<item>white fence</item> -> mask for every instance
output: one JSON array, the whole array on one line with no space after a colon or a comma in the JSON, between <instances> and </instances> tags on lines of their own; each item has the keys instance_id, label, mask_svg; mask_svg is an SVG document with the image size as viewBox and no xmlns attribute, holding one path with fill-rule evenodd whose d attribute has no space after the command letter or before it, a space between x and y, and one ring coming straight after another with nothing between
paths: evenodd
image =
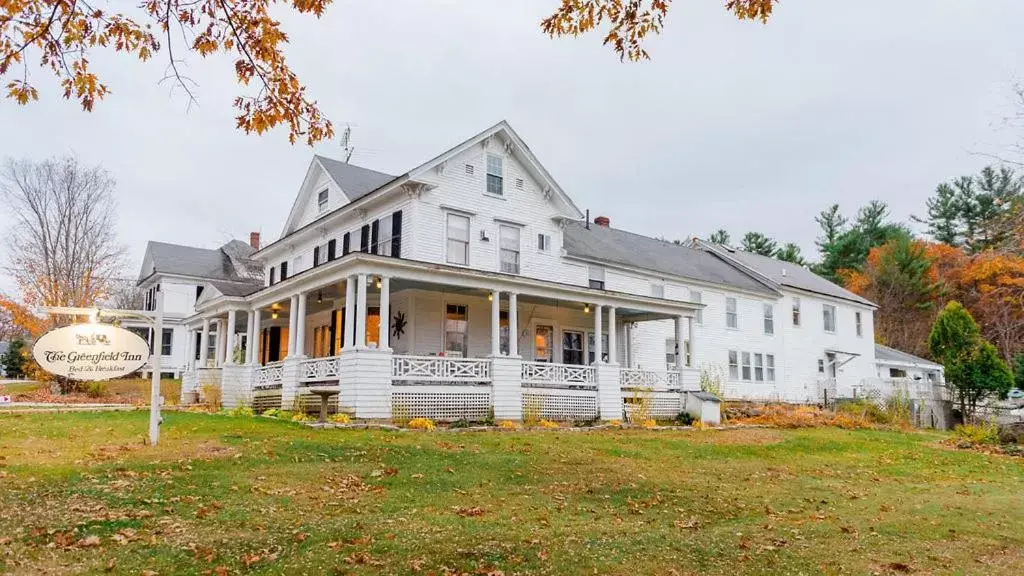
<instances>
[{"instance_id":1,"label":"white fence","mask_svg":"<svg viewBox=\"0 0 1024 576\"><path fill-rule=\"evenodd\" d=\"M620 386L625 389L648 388L654 390L676 390L680 389L679 377L679 372L666 372L628 368L620 368Z\"/></svg>"},{"instance_id":2,"label":"white fence","mask_svg":"<svg viewBox=\"0 0 1024 576\"><path fill-rule=\"evenodd\" d=\"M487 359L439 357L435 356L421 356L393 355L392 360L392 381L410 383L416 382L429 383L487 383L491 381L491 362Z\"/></svg>"},{"instance_id":3,"label":"white fence","mask_svg":"<svg viewBox=\"0 0 1024 576\"><path fill-rule=\"evenodd\" d=\"M521 378L523 387L567 387L596 389L596 370L593 366L573 365L552 363L523 361L522 365Z\"/></svg>"},{"instance_id":4,"label":"white fence","mask_svg":"<svg viewBox=\"0 0 1024 576\"><path fill-rule=\"evenodd\" d=\"M279 361L270 363L260 367L255 370L255 381L254 390L260 390L281 388L283 380L284 362Z\"/></svg>"},{"instance_id":5,"label":"white fence","mask_svg":"<svg viewBox=\"0 0 1024 576\"><path fill-rule=\"evenodd\" d=\"M340 358L336 357L315 358L300 362L299 380L302 383L333 381L336 385L339 377L340 369Z\"/></svg>"},{"instance_id":6,"label":"white fence","mask_svg":"<svg viewBox=\"0 0 1024 576\"><path fill-rule=\"evenodd\" d=\"M944 385L926 380L898 379L864 379L852 387L853 397L880 400L899 394L913 400L951 400L948 388Z\"/></svg>"}]
</instances>

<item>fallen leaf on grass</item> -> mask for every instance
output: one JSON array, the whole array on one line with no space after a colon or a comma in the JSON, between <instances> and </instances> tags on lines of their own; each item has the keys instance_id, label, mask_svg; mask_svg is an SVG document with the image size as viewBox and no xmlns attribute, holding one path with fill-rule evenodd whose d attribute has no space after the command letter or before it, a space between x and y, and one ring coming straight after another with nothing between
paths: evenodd
<instances>
[{"instance_id":1,"label":"fallen leaf on grass","mask_svg":"<svg viewBox=\"0 0 1024 576\"><path fill-rule=\"evenodd\" d=\"M94 547L100 545L101 541L99 536L92 535L85 538L79 541L78 545L82 547Z\"/></svg>"},{"instance_id":2,"label":"fallen leaf on grass","mask_svg":"<svg viewBox=\"0 0 1024 576\"><path fill-rule=\"evenodd\" d=\"M479 507L455 507L455 512L458 516L465 517L476 517L484 515L486 511Z\"/></svg>"}]
</instances>

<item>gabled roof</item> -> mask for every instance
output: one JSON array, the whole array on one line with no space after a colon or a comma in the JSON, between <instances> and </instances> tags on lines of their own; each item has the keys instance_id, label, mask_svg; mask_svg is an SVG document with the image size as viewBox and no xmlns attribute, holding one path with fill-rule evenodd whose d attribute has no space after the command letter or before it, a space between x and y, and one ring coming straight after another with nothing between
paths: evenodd
<instances>
[{"instance_id":1,"label":"gabled roof","mask_svg":"<svg viewBox=\"0 0 1024 576\"><path fill-rule=\"evenodd\" d=\"M875 307L874 303L814 273L803 266L769 257L704 242L698 242L698 246L731 259L761 275L778 285L850 301L868 306Z\"/></svg>"},{"instance_id":2,"label":"gabled roof","mask_svg":"<svg viewBox=\"0 0 1024 576\"><path fill-rule=\"evenodd\" d=\"M775 296L780 294L767 285L709 252L609 227L593 224L588 227L582 222L568 221L563 232L563 247L569 256L647 270L656 273L691 279L707 283L731 286L746 291Z\"/></svg>"},{"instance_id":3,"label":"gabled roof","mask_svg":"<svg viewBox=\"0 0 1024 576\"><path fill-rule=\"evenodd\" d=\"M139 279L139 283L156 273L193 277L207 280L240 283L262 282L262 265L248 257L255 251L247 243L237 240L233 240L218 248L210 249L152 241L148 242Z\"/></svg>"},{"instance_id":4,"label":"gabled roof","mask_svg":"<svg viewBox=\"0 0 1024 576\"><path fill-rule=\"evenodd\" d=\"M328 158L317 154L316 159L328 174L342 190L350 202L362 197L383 185L395 179L395 176Z\"/></svg>"},{"instance_id":5,"label":"gabled roof","mask_svg":"<svg viewBox=\"0 0 1024 576\"><path fill-rule=\"evenodd\" d=\"M875 352L876 362L881 363L889 363L912 364L931 369L941 369L943 366L934 362L879 344L875 344Z\"/></svg>"}]
</instances>

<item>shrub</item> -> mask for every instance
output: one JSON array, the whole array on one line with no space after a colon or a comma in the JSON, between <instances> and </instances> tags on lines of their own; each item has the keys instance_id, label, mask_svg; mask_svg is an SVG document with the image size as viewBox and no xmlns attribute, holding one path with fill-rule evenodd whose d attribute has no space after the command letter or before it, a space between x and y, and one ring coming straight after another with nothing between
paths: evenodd
<instances>
[{"instance_id":1,"label":"shrub","mask_svg":"<svg viewBox=\"0 0 1024 576\"><path fill-rule=\"evenodd\" d=\"M519 429L519 424L513 421L507 420L503 420L498 424L499 428L507 430L515 430Z\"/></svg>"},{"instance_id":2,"label":"shrub","mask_svg":"<svg viewBox=\"0 0 1024 576\"><path fill-rule=\"evenodd\" d=\"M471 424L470 424L469 420L465 418L461 418L450 423L449 426L451 428L469 428Z\"/></svg>"},{"instance_id":3,"label":"shrub","mask_svg":"<svg viewBox=\"0 0 1024 576\"><path fill-rule=\"evenodd\" d=\"M403 402L392 402L392 422L399 426L408 425L412 419L411 415L411 411L407 403Z\"/></svg>"},{"instance_id":4,"label":"shrub","mask_svg":"<svg viewBox=\"0 0 1024 576\"><path fill-rule=\"evenodd\" d=\"M527 426L535 426L541 419L542 400L535 396L532 396L524 398L523 409L523 423Z\"/></svg>"},{"instance_id":5,"label":"shrub","mask_svg":"<svg viewBox=\"0 0 1024 576\"><path fill-rule=\"evenodd\" d=\"M643 425L647 420L651 419L651 413L653 405L653 391L649 388L641 388L633 391L630 397L624 399L626 417L629 423L636 425Z\"/></svg>"},{"instance_id":6,"label":"shrub","mask_svg":"<svg viewBox=\"0 0 1024 576\"><path fill-rule=\"evenodd\" d=\"M345 413L338 413L333 415L330 419L330 421L336 424L349 424L351 420L350 416Z\"/></svg>"},{"instance_id":7,"label":"shrub","mask_svg":"<svg viewBox=\"0 0 1024 576\"><path fill-rule=\"evenodd\" d=\"M414 418L409 420L407 425L409 429L428 430L434 430L436 427L433 421L427 418Z\"/></svg>"},{"instance_id":8,"label":"shrub","mask_svg":"<svg viewBox=\"0 0 1024 576\"><path fill-rule=\"evenodd\" d=\"M83 387L86 395L91 398L101 398L106 396L108 392L108 387L106 382L98 381L86 382Z\"/></svg>"},{"instance_id":9,"label":"shrub","mask_svg":"<svg viewBox=\"0 0 1024 576\"><path fill-rule=\"evenodd\" d=\"M312 418L303 412L296 412L291 416L290 420L293 422L308 422L313 420Z\"/></svg>"},{"instance_id":10,"label":"shrub","mask_svg":"<svg viewBox=\"0 0 1024 576\"><path fill-rule=\"evenodd\" d=\"M233 409L227 411L227 415L234 417L251 417L255 415L255 414L252 408L248 406L240 405Z\"/></svg>"},{"instance_id":11,"label":"shrub","mask_svg":"<svg viewBox=\"0 0 1024 576\"><path fill-rule=\"evenodd\" d=\"M212 409L219 409L221 405L221 389L218 385L212 384L206 384L201 387L203 403L208 407Z\"/></svg>"},{"instance_id":12,"label":"shrub","mask_svg":"<svg viewBox=\"0 0 1024 576\"><path fill-rule=\"evenodd\" d=\"M692 425L694 423L695 419L689 412L683 411L677 414L674 421L677 425L686 426Z\"/></svg>"},{"instance_id":13,"label":"shrub","mask_svg":"<svg viewBox=\"0 0 1024 576\"><path fill-rule=\"evenodd\" d=\"M262 415L263 416L271 418L275 418L279 417L282 411L277 408L272 408L263 412Z\"/></svg>"},{"instance_id":14,"label":"shrub","mask_svg":"<svg viewBox=\"0 0 1024 576\"><path fill-rule=\"evenodd\" d=\"M652 429L656 427L657 426L657 422L653 419L645 419L642 424L643 428L648 429Z\"/></svg>"},{"instance_id":15,"label":"shrub","mask_svg":"<svg viewBox=\"0 0 1024 576\"><path fill-rule=\"evenodd\" d=\"M884 410L889 420L889 424L895 424L901 426L909 426L911 423L911 404L908 392L899 390L885 400Z\"/></svg>"},{"instance_id":16,"label":"shrub","mask_svg":"<svg viewBox=\"0 0 1024 576\"><path fill-rule=\"evenodd\" d=\"M959 441L968 443L972 445L994 445L999 443L999 431L998 427L995 423L988 422L976 424L957 425L954 430L954 438Z\"/></svg>"},{"instance_id":17,"label":"shrub","mask_svg":"<svg viewBox=\"0 0 1024 576\"><path fill-rule=\"evenodd\" d=\"M614 419L607 422L608 426L615 427L620 427L623 425L622 424L621 420L615 419Z\"/></svg>"},{"instance_id":18,"label":"shrub","mask_svg":"<svg viewBox=\"0 0 1024 576\"><path fill-rule=\"evenodd\" d=\"M546 429L556 429L560 427L558 423L547 419L543 419L538 422L538 427Z\"/></svg>"}]
</instances>

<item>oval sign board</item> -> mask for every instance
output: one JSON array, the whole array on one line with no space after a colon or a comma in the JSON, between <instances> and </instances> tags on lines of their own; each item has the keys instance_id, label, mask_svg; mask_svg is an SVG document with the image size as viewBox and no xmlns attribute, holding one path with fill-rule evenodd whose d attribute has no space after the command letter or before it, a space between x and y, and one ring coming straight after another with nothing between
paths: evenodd
<instances>
[{"instance_id":1,"label":"oval sign board","mask_svg":"<svg viewBox=\"0 0 1024 576\"><path fill-rule=\"evenodd\" d=\"M106 380L130 374L140 369L149 360L149 347L146 341L133 332L112 325L100 324L76 324L49 331L38 339L33 348L33 356L41 368L50 373L76 380Z\"/></svg>"}]
</instances>

